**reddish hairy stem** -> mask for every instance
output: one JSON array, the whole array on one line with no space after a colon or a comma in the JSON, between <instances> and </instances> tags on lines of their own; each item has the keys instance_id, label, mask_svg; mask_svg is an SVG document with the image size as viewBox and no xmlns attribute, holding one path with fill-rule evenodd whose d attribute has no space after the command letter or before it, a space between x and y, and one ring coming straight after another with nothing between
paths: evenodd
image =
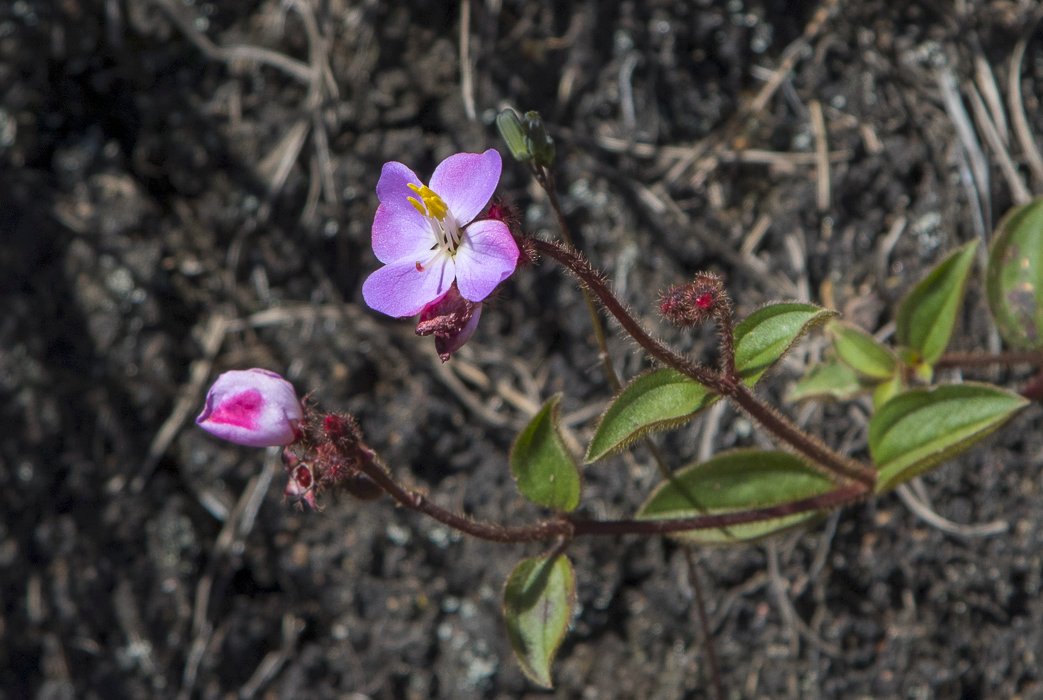
<instances>
[{"instance_id":1,"label":"reddish hairy stem","mask_svg":"<svg viewBox=\"0 0 1043 700\"><path fill-rule=\"evenodd\" d=\"M606 335L602 321L590 292L584 287L583 296L591 319L593 332L604 372L613 392L619 391L622 386L614 367L608 349ZM572 249L576 249L568 224L566 220L557 195L552 174L541 166L532 165L532 170L534 177L547 195L552 209L555 214L562 240Z\"/></svg>"},{"instance_id":2,"label":"reddish hairy stem","mask_svg":"<svg viewBox=\"0 0 1043 700\"><path fill-rule=\"evenodd\" d=\"M591 319L593 331L603 371L613 393L618 393L622 388L622 383L614 367L608 348L604 326L596 304L590 290L583 286L582 293ZM578 251L573 239L558 198L552 172L540 166L530 165L532 173L538 183L544 190L548 197L551 207L555 214L562 239L567 246ZM652 439L646 436L641 440L649 452L659 472L664 479L670 479L671 472Z\"/></svg>"},{"instance_id":3,"label":"reddish hairy stem","mask_svg":"<svg viewBox=\"0 0 1043 700\"><path fill-rule=\"evenodd\" d=\"M516 543L545 541L561 537L567 537L571 534L572 526L568 521L560 519L540 521L531 525L519 526L508 526L476 520L470 517L453 512L434 503L421 493L400 485L385 467L374 459L361 463L360 469L401 505L413 510L423 513L454 529L484 540L506 543Z\"/></svg>"},{"instance_id":4,"label":"reddish hairy stem","mask_svg":"<svg viewBox=\"0 0 1043 700\"><path fill-rule=\"evenodd\" d=\"M821 495L768 507L738 512L659 520L620 519L616 520L595 520L564 515L528 525L508 526L474 519L448 510L430 501L422 494L399 484L384 467L373 458L362 463L360 469L401 505L425 514L449 527L481 539L504 543L518 543L542 541L579 536L660 535L692 530L714 529L775 519L811 511L835 508L858 501L869 493L869 489L860 484L848 484Z\"/></svg>"},{"instance_id":5,"label":"reddish hairy stem","mask_svg":"<svg viewBox=\"0 0 1043 700\"><path fill-rule=\"evenodd\" d=\"M709 369L667 348L644 330L606 286L600 276L589 264L583 256L573 249L557 244L535 239L530 239L536 251L554 259L576 276L584 286L597 297L607 311L613 315L626 332L652 356L667 365L676 369L718 393L726 394L728 389L721 376Z\"/></svg>"},{"instance_id":6,"label":"reddish hairy stem","mask_svg":"<svg viewBox=\"0 0 1043 700\"><path fill-rule=\"evenodd\" d=\"M1043 350L1030 350L1028 351L1008 351L994 354L981 352L956 352L946 353L936 362L935 368L978 368L998 366L1005 367L1021 364L1032 365L1039 370L1018 393L1031 400L1039 401L1043 400L1043 368Z\"/></svg>"},{"instance_id":7,"label":"reddish hairy stem","mask_svg":"<svg viewBox=\"0 0 1043 700\"><path fill-rule=\"evenodd\" d=\"M737 382L733 393L727 395L768 430L818 463L847 478L859 482L871 490L876 483L877 475L876 470L855 460L835 452L817 437L801 429L778 412L762 403L743 383Z\"/></svg>"},{"instance_id":8,"label":"reddish hairy stem","mask_svg":"<svg viewBox=\"0 0 1043 700\"><path fill-rule=\"evenodd\" d=\"M715 311L714 318L717 325L721 353L720 364L721 372L727 376L738 377L735 362L735 353L734 332L731 301L728 295L722 290L721 299L718 300L718 306Z\"/></svg>"},{"instance_id":9,"label":"reddish hairy stem","mask_svg":"<svg viewBox=\"0 0 1043 700\"><path fill-rule=\"evenodd\" d=\"M698 516L690 518L653 520L622 519L618 520L589 520L570 518L574 536L587 535L613 535L636 534L644 535L669 534L690 530L715 529L775 519L816 510L830 509L853 503L867 496L870 490L860 484L846 484L824 494L768 507L736 512Z\"/></svg>"}]
</instances>

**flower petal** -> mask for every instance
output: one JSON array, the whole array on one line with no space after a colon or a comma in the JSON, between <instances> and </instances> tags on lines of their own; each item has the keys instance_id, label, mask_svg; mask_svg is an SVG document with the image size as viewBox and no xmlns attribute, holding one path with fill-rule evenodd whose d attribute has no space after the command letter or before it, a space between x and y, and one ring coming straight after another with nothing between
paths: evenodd
<instances>
[{"instance_id":1,"label":"flower petal","mask_svg":"<svg viewBox=\"0 0 1043 700\"><path fill-rule=\"evenodd\" d=\"M502 167L501 157L495 149L490 149L482 153L460 153L448 157L437 166L431 178L430 188L441 197L455 217L459 225L463 226L474 220L485 208L497 187Z\"/></svg>"},{"instance_id":2,"label":"flower petal","mask_svg":"<svg viewBox=\"0 0 1043 700\"><path fill-rule=\"evenodd\" d=\"M373 250L379 261L387 263L406 258L418 260L428 256L431 249L437 244L437 240L429 222L422 217L406 215L381 203L376 212L371 232ZM410 207L414 215L418 213Z\"/></svg>"},{"instance_id":3,"label":"flower petal","mask_svg":"<svg viewBox=\"0 0 1043 700\"><path fill-rule=\"evenodd\" d=\"M391 161L384 164L376 188L376 192L381 205L393 212L412 219L418 222L423 222L424 218L409 201L409 197L416 197L416 193L408 187L409 183L420 187L422 183L412 170L400 162Z\"/></svg>"},{"instance_id":4,"label":"flower petal","mask_svg":"<svg viewBox=\"0 0 1043 700\"><path fill-rule=\"evenodd\" d=\"M426 253L426 259L405 258L389 263L370 274L363 284L363 295L368 307L394 317L408 317L418 314L423 307L446 293L454 279L455 268L453 258L439 250Z\"/></svg>"},{"instance_id":5,"label":"flower petal","mask_svg":"<svg viewBox=\"0 0 1043 700\"><path fill-rule=\"evenodd\" d=\"M464 230L465 234L456 254L456 277L459 290L462 296L469 301L476 302L482 301L494 290L497 285L512 274L516 266L519 255L519 250L507 226L502 222L494 220L481 220L473 223Z\"/></svg>"},{"instance_id":6,"label":"flower petal","mask_svg":"<svg viewBox=\"0 0 1043 700\"><path fill-rule=\"evenodd\" d=\"M263 447L289 444L297 439L297 427L302 417L301 404L292 385L277 373L255 368L247 370L234 370L223 373L215 381L208 393L203 411L196 419L198 425L215 436L240 445Z\"/></svg>"}]
</instances>

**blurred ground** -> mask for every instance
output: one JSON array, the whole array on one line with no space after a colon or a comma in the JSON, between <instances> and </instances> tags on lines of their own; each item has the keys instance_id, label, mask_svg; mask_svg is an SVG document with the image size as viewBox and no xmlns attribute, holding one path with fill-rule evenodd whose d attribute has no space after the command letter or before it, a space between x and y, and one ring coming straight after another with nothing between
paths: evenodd
<instances>
[{"instance_id":1,"label":"blurred ground","mask_svg":"<svg viewBox=\"0 0 1043 700\"><path fill-rule=\"evenodd\" d=\"M541 695L514 666L498 616L501 583L519 557L538 551L466 540L389 505L327 495L322 513L302 512L283 501L281 468L256 451L222 444L190 426L208 381L222 369L260 365L283 372L327 407L353 411L388 462L440 502L501 521L537 516L514 495L504 455L532 408L559 390L572 429L585 436L606 399L581 296L549 263L521 271L486 310L476 339L444 368L409 323L381 318L360 305L360 280L377 265L367 244L380 165L401 160L425 177L446 154L498 145L493 118L504 105L541 110L558 139L563 203L582 246L649 327L657 327L652 293L703 268L724 273L742 314L771 298L824 301L872 330L890 321L889 308L924 267L957 243L984 236L1013 201L1043 186L1029 143L1043 135L1043 46L1032 1L785 1L384 3L375 1L19 0L0 3L0 416L0 698L500 698ZM893 495L845 511L813 530L757 546L696 552L726 687L731 697L1043 697L1042 441L1033 409L988 444L924 479L922 495L942 517L965 525L1006 524L999 536L928 526ZM556 667L556 698L706 698L710 688L682 552L670 542L624 539L575 543L580 608ZM629 514L656 481L646 455L640 452L586 468L587 510L606 517ZM760 443L746 420L725 409L659 441L677 465L707 449ZM793 415L834 444L864 455L864 409L856 406L794 408ZM554 231L545 200L510 162L501 189L519 205L528 231ZM955 345L965 349L995 344L976 284ZM823 345L812 337L763 389L778 396ZM627 377L648 365L631 344L613 342L616 364ZM699 354L708 343L660 329L683 348Z\"/></svg>"}]
</instances>

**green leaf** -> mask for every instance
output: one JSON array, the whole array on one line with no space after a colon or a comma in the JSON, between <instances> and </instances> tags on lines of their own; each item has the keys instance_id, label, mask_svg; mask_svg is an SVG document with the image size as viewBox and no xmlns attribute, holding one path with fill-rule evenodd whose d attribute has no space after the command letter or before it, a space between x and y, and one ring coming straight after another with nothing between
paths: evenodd
<instances>
[{"instance_id":1,"label":"green leaf","mask_svg":"<svg viewBox=\"0 0 1043 700\"><path fill-rule=\"evenodd\" d=\"M810 304L790 302L769 305L755 311L738 324L734 330L736 368L747 385L752 387L770 367L782 357L803 334L813 327L836 315L835 312Z\"/></svg>"},{"instance_id":2,"label":"green leaf","mask_svg":"<svg viewBox=\"0 0 1043 700\"><path fill-rule=\"evenodd\" d=\"M558 555L552 558L542 557L524 559L514 568L505 585L503 612L511 646L524 673L537 684L548 688L552 687L550 667L566 633L576 600L574 571L566 555Z\"/></svg>"},{"instance_id":3,"label":"green leaf","mask_svg":"<svg viewBox=\"0 0 1043 700\"><path fill-rule=\"evenodd\" d=\"M1016 348L1031 349L1043 348L1043 197L1030 203L1012 210L1002 219L991 243L986 278L986 289L989 306L1000 334L1007 343Z\"/></svg>"},{"instance_id":4,"label":"green leaf","mask_svg":"<svg viewBox=\"0 0 1043 700\"><path fill-rule=\"evenodd\" d=\"M872 335L853 325L833 320L829 325L829 331L833 338L835 351L841 359L860 374L871 379L884 380L893 376L898 366L898 358L889 348L875 339Z\"/></svg>"},{"instance_id":5,"label":"green leaf","mask_svg":"<svg viewBox=\"0 0 1043 700\"><path fill-rule=\"evenodd\" d=\"M611 403L599 422L585 458L586 462L590 463L621 450L637 439L653 431L667 429L681 425L718 398L710 390L673 369L661 369L645 373L632 380Z\"/></svg>"},{"instance_id":6,"label":"green leaf","mask_svg":"<svg viewBox=\"0 0 1043 700\"><path fill-rule=\"evenodd\" d=\"M795 456L784 452L743 449L721 454L707 461L682 468L675 473L672 479L659 485L639 510L637 516L641 519L670 519L729 513L773 506L828 493L834 486L833 482ZM672 535L682 540L702 544L718 544L748 541L786 530L818 516L818 511L808 511L765 521L712 529L688 531Z\"/></svg>"},{"instance_id":7,"label":"green leaf","mask_svg":"<svg viewBox=\"0 0 1043 700\"><path fill-rule=\"evenodd\" d=\"M990 385L965 383L957 385L944 385L929 389L917 389L898 394L875 412L869 423L869 450L878 470L877 492L887 491L949 458L966 450L998 428L1028 403L1026 398Z\"/></svg>"},{"instance_id":8,"label":"green leaf","mask_svg":"<svg viewBox=\"0 0 1043 700\"><path fill-rule=\"evenodd\" d=\"M558 410L560 394L551 397L518 435L512 446L509 459L511 472L522 495L538 505L561 511L572 511L580 501L581 479L579 470L561 437L558 426Z\"/></svg>"},{"instance_id":9,"label":"green leaf","mask_svg":"<svg viewBox=\"0 0 1043 700\"><path fill-rule=\"evenodd\" d=\"M977 246L977 241L972 241L952 252L929 272L903 299L899 306L896 319L896 336L899 343L914 350L925 363L933 365L943 353L948 344L954 328Z\"/></svg>"},{"instance_id":10,"label":"green leaf","mask_svg":"<svg viewBox=\"0 0 1043 700\"><path fill-rule=\"evenodd\" d=\"M832 357L815 366L791 388L786 397L787 402L796 402L812 398L831 398L837 400L847 400L856 396L865 389L860 382L858 374L847 364Z\"/></svg>"}]
</instances>

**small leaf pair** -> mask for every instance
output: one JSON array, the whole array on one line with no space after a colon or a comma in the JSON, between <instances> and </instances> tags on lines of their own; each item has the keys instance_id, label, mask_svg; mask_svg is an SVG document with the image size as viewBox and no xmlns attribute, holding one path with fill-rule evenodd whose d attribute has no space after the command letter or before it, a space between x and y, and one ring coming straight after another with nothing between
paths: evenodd
<instances>
[{"instance_id":1,"label":"small leaf pair","mask_svg":"<svg viewBox=\"0 0 1043 700\"><path fill-rule=\"evenodd\" d=\"M872 390L874 406L880 406L904 387L904 365L892 350L858 327L834 319L827 326L828 333L832 337L834 354L815 366L799 381L795 384L787 395L787 400L793 402L813 398L851 399L861 393Z\"/></svg>"},{"instance_id":2,"label":"small leaf pair","mask_svg":"<svg viewBox=\"0 0 1043 700\"><path fill-rule=\"evenodd\" d=\"M904 389L908 376L927 382L931 380L935 363L941 358L951 339L963 300L977 245L975 240L948 255L914 286L898 305L895 337L900 347L897 353L857 326L834 320L828 326L835 354L813 369L792 389L787 398L792 401L818 397L849 399L865 391L873 391L873 406L880 407Z\"/></svg>"}]
</instances>

